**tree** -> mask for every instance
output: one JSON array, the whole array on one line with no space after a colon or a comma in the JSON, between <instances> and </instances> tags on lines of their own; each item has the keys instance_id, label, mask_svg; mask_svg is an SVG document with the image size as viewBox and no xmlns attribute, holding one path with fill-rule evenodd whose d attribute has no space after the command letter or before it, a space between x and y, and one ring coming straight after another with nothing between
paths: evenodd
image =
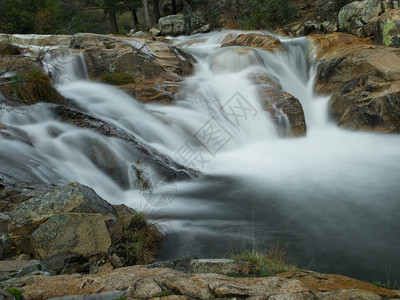
<instances>
[{"instance_id":1,"label":"tree","mask_svg":"<svg viewBox=\"0 0 400 300\"><path fill-rule=\"evenodd\" d=\"M153 0L153 8L154 14L155 24L158 24L158 22L160 18L160 17L159 0Z\"/></svg>"},{"instance_id":2,"label":"tree","mask_svg":"<svg viewBox=\"0 0 400 300\"><path fill-rule=\"evenodd\" d=\"M172 0L172 13L174 16L177 12L176 0Z\"/></svg>"},{"instance_id":3,"label":"tree","mask_svg":"<svg viewBox=\"0 0 400 300\"><path fill-rule=\"evenodd\" d=\"M122 1L114 0L101 0L100 5L100 6L104 11L105 14L108 15L110 27L110 31L113 33L117 33L119 31L116 16L116 14L123 11L124 9L124 4Z\"/></svg>"},{"instance_id":4,"label":"tree","mask_svg":"<svg viewBox=\"0 0 400 300\"><path fill-rule=\"evenodd\" d=\"M139 28L139 23L137 15L137 11L142 5L141 0L125 0L124 3L125 9L131 12L133 23L136 30Z\"/></svg>"},{"instance_id":5,"label":"tree","mask_svg":"<svg viewBox=\"0 0 400 300\"><path fill-rule=\"evenodd\" d=\"M142 0L142 5L144 10L145 16L145 25L147 28L148 29L152 27L151 19L150 14L148 2L148 0Z\"/></svg>"}]
</instances>

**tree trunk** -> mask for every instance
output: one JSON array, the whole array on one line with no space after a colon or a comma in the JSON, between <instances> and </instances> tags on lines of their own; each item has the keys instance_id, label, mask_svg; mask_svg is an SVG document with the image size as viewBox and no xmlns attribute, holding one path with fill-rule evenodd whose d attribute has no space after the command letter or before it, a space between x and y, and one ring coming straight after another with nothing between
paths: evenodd
<instances>
[{"instance_id":1,"label":"tree trunk","mask_svg":"<svg viewBox=\"0 0 400 300\"><path fill-rule=\"evenodd\" d=\"M185 26L185 33L186 35L190 35L191 33L191 16L192 18L191 12L191 8L189 2L185 0L184 3L184 8Z\"/></svg>"},{"instance_id":2,"label":"tree trunk","mask_svg":"<svg viewBox=\"0 0 400 300\"><path fill-rule=\"evenodd\" d=\"M142 4L144 9L145 17L145 27L146 25L147 29L150 29L152 27L150 13L149 11L148 0L142 0Z\"/></svg>"},{"instance_id":3,"label":"tree trunk","mask_svg":"<svg viewBox=\"0 0 400 300\"><path fill-rule=\"evenodd\" d=\"M155 24L158 24L158 22L160 18L160 17L159 0L153 0L153 4L154 14Z\"/></svg>"},{"instance_id":4,"label":"tree trunk","mask_svg":"<svg viewBox=\"0 0 400 300\"><path fill-rule=\"evenodd\" d=\"M177 14L176 0L172 0L172 13L173 15Z\"/></svg>"},{"instance_id":5,"label":"tree trunk","mask_svg":"<svg viewBox=\"0 0 400 300\"><path fill-rule=\"evenodd\" d=\"M139 26L138 27L139 23L136 11L136 9L132 9L131 11L134 27L135 30L138 30Z\"/></svg>"},{"instance_id":6,"label":"tree trunk","mask_svg":"<svg viewBox=\"0 0 400 300\"><path fill-rule=\"evenodd\" d=\"M110 27L111 33L116 33L120 30L118 30L118 26L117 22L116 15L115 13L109 13L109 17Z\"/></svg>"}]
</instances>

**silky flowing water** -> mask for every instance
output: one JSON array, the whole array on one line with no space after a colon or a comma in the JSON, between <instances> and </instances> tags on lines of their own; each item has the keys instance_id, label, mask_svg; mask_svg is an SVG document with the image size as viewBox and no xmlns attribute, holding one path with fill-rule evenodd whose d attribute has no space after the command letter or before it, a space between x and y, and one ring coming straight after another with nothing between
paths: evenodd
<instances>
[{"instance_id":1,"label":"silky flowing water","mask_svg":"<svg viewBox=\"0 0 400 300\"><path fill-rule=\"evenodd\" d=\"M66 59L65 71L57 80L57 88L76 107L134 136L140 141L185 166L199 171L201 175L188 181L167 182L153 170L146 167L146 158L127 142L57 121L47 104L1 110L0 122L26 132L33 142L33 146L4 138L0 139L0 157L4 168L17 169L25 181L61 184L76 181L91 187L104 198L114 204L124 203L134 208L146 211L159 220L168 233L160 258L174 258L193 254L203 257L227 256L230 249L266 247L278 241L287 244L293 264L316 271L343 274L373 281L400 280L400 136L349 131L337 127L328 114L328 97L316 95L313 90L315 70L310 49L306 39L282 40L285 52L272 53L261 50L236 47L220 48L222 41L239 33L223 31L209 34L175 38L172 43L194 55L198 61L193 75L185 80L183 91L174 105L142 104L115 87L89 81L81 57ZM258 98L257 88L250 78L251 73L267 73L278 80L283 88L301 101L307 121L307 136L298 138L281 137ZM133 167L142 168L143 176L151 183L150 190L139 187ZM108 159L108 168L102 168L99 161ZM119 174L119 181L109 174L116 170Z\"/></svg>"}]
</instances>

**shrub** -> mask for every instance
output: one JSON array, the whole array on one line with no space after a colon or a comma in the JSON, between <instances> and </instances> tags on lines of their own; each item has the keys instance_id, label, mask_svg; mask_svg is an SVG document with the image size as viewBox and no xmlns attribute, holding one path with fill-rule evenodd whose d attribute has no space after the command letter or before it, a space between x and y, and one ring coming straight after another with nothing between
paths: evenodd
<instances>
[{"instance_id":1,"label":"shrub","mask_svg":"<svg viewBox=\"0 0 400 300\"><path fill-rule=\"evenodd\" d=\"M119 72L106 72L102 74L100 78L102 82L113 85L119 85L135 83L135 79L133 75L127 73Z\"/></svg>"},{"instance_id":2,"label":"shrub","mask_svg":"<svg viewBox=\"0 0 400 300\"><path fill-rule=\"evenodd\" d=\"M163 239L163 235L158 225L154 222L149 220L148 216L143 213L136 213L131 219L128 225L124 230L122 237L115 243L115 251L125 265L147 264L153 262L155 256L158 252L159 247Z\"/></svg>"},{"instance_id":3,"label":"shrub","mask_svg":"<svg viewBox=\"0 0 400 300\"><path fill-rule=\"evenodd\" d=\"M13 296L16 300L20 300L21 298L21 296L23 292L21 290L13 288L9 288L11 289L7 289L6 292L7 292Z\"/></svg>"},{"instance_id":4,"label":"shrub","mask_svg":"<svg viewBox=\"0 0 400 300\"><path fill-rule=\"evenodd\" d=\"M246 262L251 266L252 274L256 276L268 276L273 275L284 272L291 271L295 271L299 269L288 262L288 256L287 247L286 247L279 243L274 243L269 250L254 248L251 250L247 250L245 249L241 250L239 254L234 254L230 256L234 259Z\"/></svg>"},{"instance_id":5,"label":"shrub","mask_svg":"<svg viewBox=\"0 0 400 300\"><path fill-rule=\"evenodd\" d=\"M65 100L58 92L51 83L50 79L43 71L39 70L34 70L29 73L25 74L19 74L13 77L12 80L11 90L18 99L28 104L33 104L39 102L47 102L59 104L65 104Z\"/></svg>"}]
</instances>

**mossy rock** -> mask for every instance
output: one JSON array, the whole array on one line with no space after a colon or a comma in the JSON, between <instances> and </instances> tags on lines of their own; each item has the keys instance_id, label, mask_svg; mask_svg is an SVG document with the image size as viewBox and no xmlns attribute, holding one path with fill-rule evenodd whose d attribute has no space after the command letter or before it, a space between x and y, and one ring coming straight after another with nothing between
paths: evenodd
<instances>
[{"instance_id":1,"label":"mossy rock","mask_svg":"<svg viewBox=\"0 0 400 300\"><path fill-rule=\"evenodd\" d=\"M44 73L40 70L35 70L28 74L19 74L13 77L13 81L16 81L12 84L11 89L12 93L21 101L27 104L34 104L38 102L46 102L58 104L66 104L65 100L58 92L52 84L49 77Z\"/></svg>"}]
</instances>

